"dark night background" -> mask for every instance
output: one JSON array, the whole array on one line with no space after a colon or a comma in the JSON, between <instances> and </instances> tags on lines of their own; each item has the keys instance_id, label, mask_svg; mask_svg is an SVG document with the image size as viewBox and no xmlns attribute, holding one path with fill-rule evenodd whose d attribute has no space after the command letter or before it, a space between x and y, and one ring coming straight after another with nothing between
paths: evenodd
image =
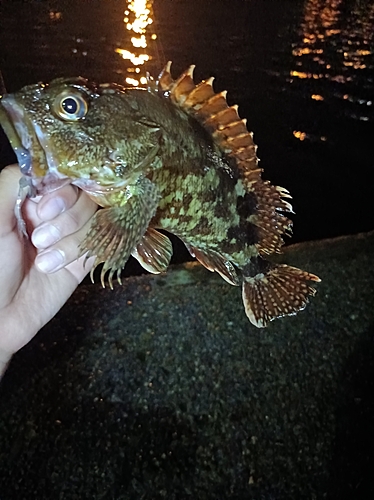
<instances>
[{"instance_id":1,"label":"dark night background","mask_svg":"<svg viewBox=\"0 0 374 500\"><path fill-rule=\"evenodd\" d=\"M259 332L245 317L239 287L231 287L218 276L197 265L172 266L166 274L131 276L113 291L89 284L81 285L57 315L13 359L0 385L0 500L93 500L368 500L374 498L374 434L373 430L374 392L374 232L348 237L287 247L280 260L317 274L323 279L305 311L293 317L278 319ZM142 17L131 10L142 0L0 0L0 68L9 93L36 81L80 74L94 80L133 85L148 71L155 76L167 60L172 60L174 77L191 64L196 64L196 80L214 75L216 91L227 89L230 104L236 103L254 135L265 178L292 191L295 213L293 242L322 239L373 230L374 130L374 0L153 0L153 11ZM15 160L0 128L0 168ZM176 243L176 262L187 258L182 243ZM143 23L145 40L138 36L139 23ZM132 262L126 274L137 274ZM41 307L41 297L35 296L35 307Z\"/></svg>"},{"instance_id":2,"label":"dark night background","mask_svg":"<svg viewBox=\"0 0 374 500\"><path fill-rule=\"evenodd\" d=\"M147 49L134 49L131 44L131 34L123 21L126 2L113 0L67 1L4 1L0 3L0 66L9 92L19 89L23 85L60 76L82 75L97 81L115 81L123 84L134 67L131 61L122 58L117 49L148 53L152 58L140 68L142 73L147 70L156 75L167 60L172 60L174 75L178 74L190 64L196 64L196 79L216 76L215 90L228 89L229 103L238 103L241 116L248 118L248 128L254 132L265 177L291 191L295 213L293 242L331 237L373 229L372 205L374 168L374 3L349 0L310 1L264 0L257 2L235 0L228 2L177 0L154 0L153 24L147 27L149 35L156 34L156 41L149 39ZM0 161L2 166L15 159L2 133L0 137Z\"/></svg>"}]
</instances>

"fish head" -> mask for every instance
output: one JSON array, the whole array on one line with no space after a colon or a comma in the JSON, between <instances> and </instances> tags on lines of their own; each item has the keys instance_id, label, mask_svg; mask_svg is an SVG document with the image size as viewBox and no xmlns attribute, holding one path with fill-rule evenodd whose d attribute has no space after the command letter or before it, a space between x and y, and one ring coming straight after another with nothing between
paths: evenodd
<instances>
[{"instance_id":1,"label":"fish head","mask_svg":"<svg viewBox=\"0 0 374 500\"><path fill-rule=\"evenodd\" d=\"M140 89L125 89L119 86L106 84L97 86L80 77L72 79L57 79L48 84L30 85L13 94L5 94L0 100L0 122L16 154L23 175L32 179L34 186L49 184L55 186L60 182L65 183L67 179L89 192L98 192L122 187L135 181L140 175L144 175L147 165L144 159L154 160L154 155L149 156L149 151L158 145L159 137L159 128L145 119L139 101L147 92Z\"/></svg>"}]
</instances>

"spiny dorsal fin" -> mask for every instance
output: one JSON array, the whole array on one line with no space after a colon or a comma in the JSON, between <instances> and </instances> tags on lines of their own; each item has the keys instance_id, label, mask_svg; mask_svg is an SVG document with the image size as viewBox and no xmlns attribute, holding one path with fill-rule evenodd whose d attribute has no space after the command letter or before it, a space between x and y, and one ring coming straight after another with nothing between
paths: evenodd
<instances>
[{"instance_id":1,"label":"spiny dorsal fin","mask_svg":"<svg viewBox=\"0 0 374 500\"><path fill-rule=\"evenodd\" d=\"M247 130L246 121L240 118L237 105L229 106L226 99L226 91L215 93L213 89L214 78L210 78L195 85L193 78L194 65L192 65L175 80L170 75L171 62L169 61L164 68L158 78L158 86L160 90L169 94L171 100L187 112L193 115L211 135L220 149L237 160L238 166L244 170L257 170L256 146L253 141L253 134Z\"/></svg>"},{"instance_id":2,"label":"spiny dorsal fin","mask_svg":"<svg viewBox=\"0 0 374 500\"><path fill-rule=\"evenodd\" d=\"M158 89L168 94L171 100L186 112L194 116L211 135L219 149L236 160L243 182L248 192L255 191L258 203L256 213L247 219L259 229L259 243L255 244L261 255L280 251L283 242L282 235L291 233L292 222L280 212L292 212L292 206L282 198L290 198L288 192L281 187L273 186L267 181L263 181L261 177L262 169L258 168L257 147L253 140L253 134L247 130L246 120L239 117L237 105L229 106L226 99L227 92L214 93L212 77L195 85L193 78L193 73L195 66L192 65L175 80L171 76L171 64L169 60L158 79Z\"/></svg>"}]
</instances>

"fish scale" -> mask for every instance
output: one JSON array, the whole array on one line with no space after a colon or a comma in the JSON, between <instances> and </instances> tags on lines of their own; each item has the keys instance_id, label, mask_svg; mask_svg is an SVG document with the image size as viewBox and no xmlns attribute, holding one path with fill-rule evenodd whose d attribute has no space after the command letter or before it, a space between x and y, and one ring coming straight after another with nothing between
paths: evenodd
<instances>
[{"instance_id":1,"label":"fish scale","mask_svg":"<svg viewBox=\"0 0 374 500\"><path fill-rule=\"evenodd\" d=\"M293 212L288 191L262 179L252 133L247 130L246 121L239 116L237 105L227 105L226 92L214 93L213 78L194 84L192 65L174 81L169 62L155 82L150 76L145 89L126 88L110 84L96 85L81 78L53 80L50 84L28 86L12 95L5 95L0 101L0 119L21 163L26 153L28 161L24 174L32 193L42 194L67 182L77 185L102 207L93 217L89 231L81 246L81 254L96 256L95 264L104 263L100 278L103 286L106 273L111 288L115 275L120 282L120 273L131 253L149 272L158 273L166 270L172 254L172 248L169 238L156 229L162 229L174 234L183 240L191 254L211 271L217 271L230 285L241 285L245 313L255 326L262 327L275 318L295 313L305 307L309 296L316 292L309 282L319 282L317 276L290 266L274 264L264 259L268 254L279 253L283 244L283 235L291 233L292 223L286 214Z\"/></svg>"}]
</instances>

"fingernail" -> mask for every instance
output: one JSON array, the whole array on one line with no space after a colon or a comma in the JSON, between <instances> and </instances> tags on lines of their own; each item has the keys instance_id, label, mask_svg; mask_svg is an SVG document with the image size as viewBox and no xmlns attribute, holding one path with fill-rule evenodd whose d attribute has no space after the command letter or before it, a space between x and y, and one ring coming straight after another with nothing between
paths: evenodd
<instances>
[{"instance_id":1,"label":"fingernail","mask_svg":"<svg viewBox=\"0 0 374 500\"><path fill-rule=\"evenodd\" d=\"M45 251L47 252L38 255L35 262L39 270L45 273L50 273L59 269L65 262L65 254L61 251L56 249Z\"/></svg>"},{"instance_id":2,"label":"fingernail","mask_svg":"<svg viewBox=\"0 0 374 500\"><path fill-rule=\"evenodd\" d=\"M61 235L59 230L53 225L49 224L45 224L35 229L32 234L32 242L36 248L46 248L60 240Z\"/></svg>"},{"instance_id":3,"label":"fingernail","mask_svg":"<svg viewBox=\"0 0 374 500\"><path fill-rule=\"evenodd\" d=\"M66 207L64 199L60 197L56 197L51 199L40 207L39 212L39 217L44 220L50 220L54 218L58 215L65 211Z\"/></svg>"}]
</instances>

